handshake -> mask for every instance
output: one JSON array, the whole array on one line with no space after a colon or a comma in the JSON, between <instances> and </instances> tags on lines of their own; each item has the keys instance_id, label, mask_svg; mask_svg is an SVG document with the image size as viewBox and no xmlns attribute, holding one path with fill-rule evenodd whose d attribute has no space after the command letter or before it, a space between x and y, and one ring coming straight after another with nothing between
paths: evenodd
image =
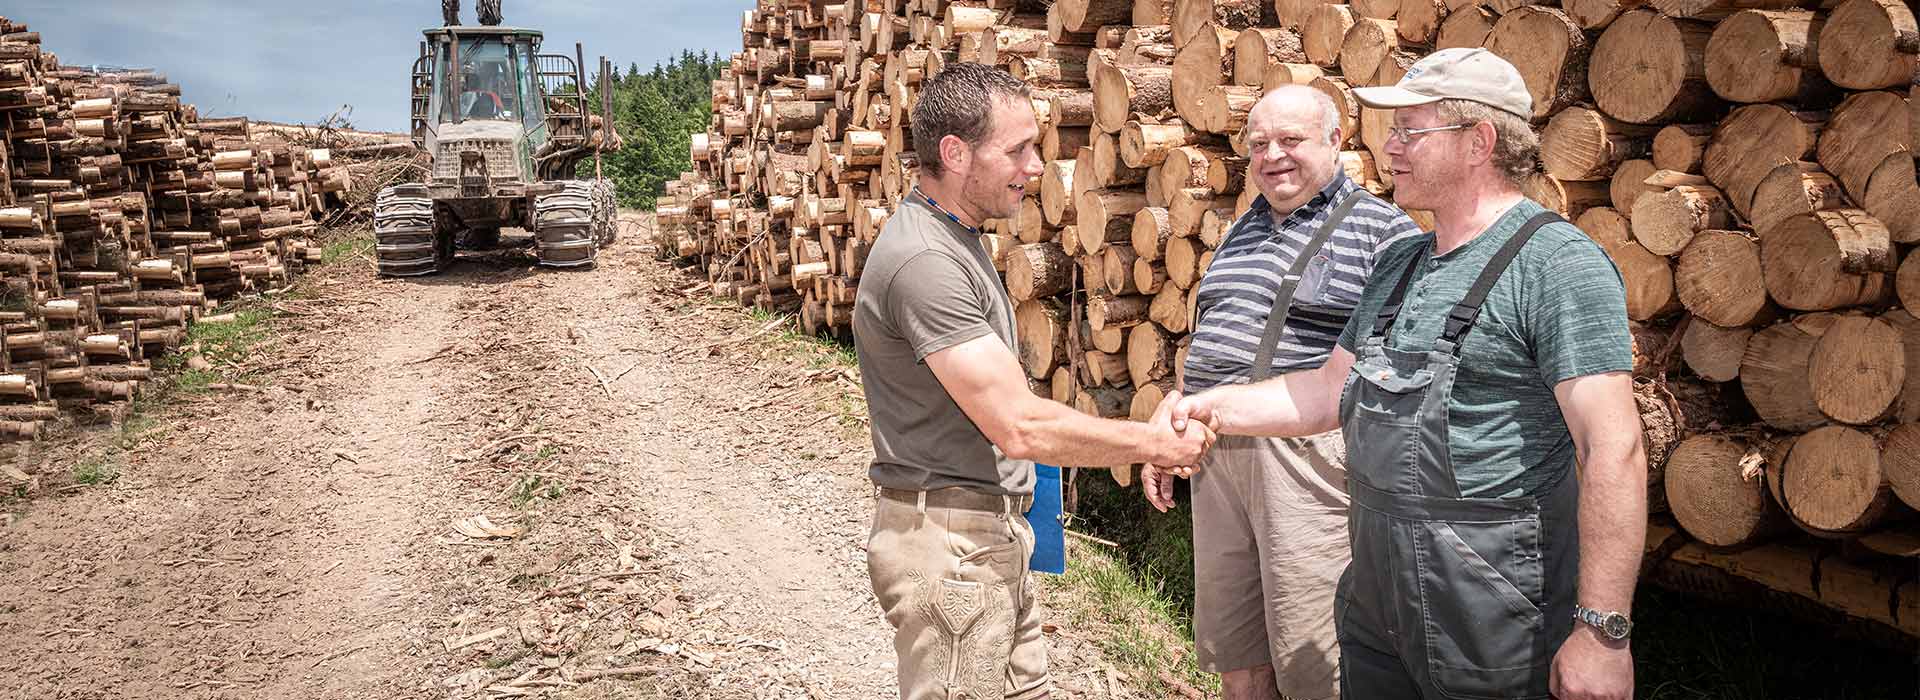
<instances>
[{"instance_id":1,"label":"handshake","mask_svg":"<svg viewBox=\"0 0 1920 700\"><path fill-rule=\"evenodd\" d=\"M1199 469L1199 463L1214 442L1218 425L1217 418L1205 401L1196 396L1184 396L1177 390L1168 393L1147 422L1157 446L1152 452L1161 456L1143 466L1141 474L1142 486L1151 505L1162 513L1173 507L1173 477L1191 478Z\"/></svg>"}]
</instances>

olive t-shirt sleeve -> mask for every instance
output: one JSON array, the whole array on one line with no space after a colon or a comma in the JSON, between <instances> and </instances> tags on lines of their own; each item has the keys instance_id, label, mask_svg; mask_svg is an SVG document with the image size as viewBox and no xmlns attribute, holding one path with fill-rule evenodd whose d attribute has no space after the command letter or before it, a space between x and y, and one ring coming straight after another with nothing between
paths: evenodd
<instances>
[{"instance_id":1,"label":"olive t-shirt sleeve","mask_svg":"<svg viewBox=\"0 0 1920 700\"><path fill-rule=\"evenodd\" d=\"M888 288L887 314L897 332L913 349L917 361L924 361L928 355L992 333L983 300L971 283L961 262L941 253L929 251L917 254L898 269Z\"/></svg>"},{"instance_id":2,"label":"olive t-shirt sleeve","mask_svg":"<svg viewBox=\"0 0 1920 700\"><path fill-rule=\"evenodd\" d=\"M1622 276L1604 251L1591 241L1583 238L1566 242L1545 258L1551 261L1549 274L1543 276L1544 284L1530 285L1525 315L1540 376L1551 388L1568 379L1609 372L1633 370L1633 358Z\"/></svg>"}]
</instances>

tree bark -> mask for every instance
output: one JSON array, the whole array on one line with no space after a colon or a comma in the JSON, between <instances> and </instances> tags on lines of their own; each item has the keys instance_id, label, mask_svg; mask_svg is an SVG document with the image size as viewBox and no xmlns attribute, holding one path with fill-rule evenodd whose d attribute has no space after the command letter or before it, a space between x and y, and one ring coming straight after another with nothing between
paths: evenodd
<instances>
[{"instance_id":1,"label":"tree bark","mask_svg":"<svg viewBox=\"0 0 1920 700\"><path fill-rule=\"evenodd\" d=\"M1123 0L1058 0L1055 5L1067 30L1075 32L1090 32L1107 25L1128 24L1132 18L1132 4Z\"/></svg>"},{"instance_id":2,"label":"tree bark","mask_svg":"<svg viewBox=\"0 0 1920 700\"><path fill-rule=\"evenodd\" d=\"M1067 334L1068 311L1062 303L1049 299L1031 299L1021 302L1016 308L1016 326L1019 338L1018 344L1020 357L1030 377L1037 379L1050 378L1055 368L1067 362Z\"/></svg>"},{"instance_id":3,"label":"tree bark","mask_svg":"<svg viewBox=\"0 0 1920 700\"><path fill-rule=\"evenodd\" d=\"M1241 32L1235 37L1233 76L1234 83L1247 86L1263 86L1269 65L1280 63L1303 64L1309 63L1299 31L1289 28L1255 27Z\"/></svg>"},{"instance_id":4,"label":"tree bark","mask_svg":"<svg viewBox=\"0 0 1920 700\"><path fill-rule=\"evenodd\" d=\"M1122 162L1132 168L1147 168L1162 163L1170 151L1181 146L1201 142L1202 136L1179 121L1166 124L1143 123L1130 120L1119 133L1119 151Z\"/></svg>"},{"instance_id":5,"label":"tree bark","mask_svg":"<svg viewBox=\"0 0 1920 700\"><path fill-rule=\"evenodd\" d=\"M1101 294L1094 294L1089 296L1086 310L1089 323L1095 331L1109 328L1127 328L1146 321L1151 298L1144 296L1113 296Z\"/></svg>"},{"instance_id":6,"label":"tree bark","mask_svg":"<svg viewBox=\"0 0 1920 700\"><path fill-rule=\"evenodd\" d=\"M1173 69L1167 66L1139 65L1135 66L1108 66L1094 69L1093 92L1095 101L1096 125L1108 133L1116 133L1129 121L1143 114L1148 121L1156 121L1173 107L1172 81Z\"/></svg>"},{"instance_id":7,"label":"tree bark","mask_svg":"<svg viewBox=\"0 0 1920 700\"><path fill-rule=\"evenodd\" d=\"M1228 30L1237 31L1256 26L1275 26L1278 22L1271 0L1174 0L1172 22L1174 42L1177 48L1184 48L1196 38L1206 33L1208 25Z\"/></svg>"},{"instance_id":8,"label":"tree bark","mask_svg":"<svg viewBox=\"0 0 1920 700\"><path fill-rule=\"evenodd\" d=\"M1022 301L1051 296L1067 291L1071 280L1072 260L1056 245L1049 243L1035 243L1015 247L1006 258L1006 285L1010 296L1017 301Z\"/></svg>"}]
</instances>

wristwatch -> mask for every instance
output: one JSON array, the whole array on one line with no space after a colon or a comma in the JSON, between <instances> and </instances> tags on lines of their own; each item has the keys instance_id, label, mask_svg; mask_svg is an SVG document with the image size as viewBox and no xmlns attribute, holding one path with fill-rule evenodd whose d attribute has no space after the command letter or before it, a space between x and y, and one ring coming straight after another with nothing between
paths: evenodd
<instances>
[{"instance_id":1,"label":"wristwatch","mask_svg":"<svg viewBox=\"0 0 1920 700\"><path fill-rule=\"evenodd\" d=\"M1629 638L1633 624L1625 614L1613 611L1597 611L1576 605L1573 615L1574 619L1594 627L1609 640L1620 641Z\"/></svg>"}]
</instances>

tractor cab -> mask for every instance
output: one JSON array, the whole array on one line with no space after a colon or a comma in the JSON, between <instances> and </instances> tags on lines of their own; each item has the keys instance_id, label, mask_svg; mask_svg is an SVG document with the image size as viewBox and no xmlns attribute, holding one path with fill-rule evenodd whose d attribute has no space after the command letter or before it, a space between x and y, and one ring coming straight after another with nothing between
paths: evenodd
<instances>
[{"instance_id":1,"label":"tractor cab","mask_svg":"<svg viewBox=\"0 0 1920 700\"><path fill-rule=\"evenodd\" d=\"M543 33L537 30L491 26L445 26L425 30L420 55L413 70L413 142L433 157L429 186L438 189L460 188L460 197L520 196L527 184L557 175L543 166L543 156L556 150L576 146L585 132L585 103L579 87L584 81L573 57L539 53Z\"/></svg>"}]
</instances>

